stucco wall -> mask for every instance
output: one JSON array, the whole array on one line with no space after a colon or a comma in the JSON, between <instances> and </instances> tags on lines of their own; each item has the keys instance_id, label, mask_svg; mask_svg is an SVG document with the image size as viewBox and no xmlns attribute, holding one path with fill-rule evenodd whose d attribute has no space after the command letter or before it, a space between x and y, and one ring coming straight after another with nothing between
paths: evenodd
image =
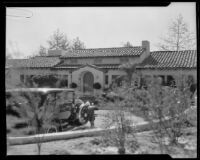
<instances>
[{"instance_id":1,"label":"stucco wall","mask_svg":"<svg viewBox=\"0 0 200 160\"><path fill-rule=\"evenodd\" d=\"M51 70L47 68L48 69L21 69L20 72L21 74L30 75L42 75L55 74L58 75L56 74L63 75L68 75L69 73L69 71L67 70Z\"/></svg>"},{"instance_id":2,"label":"stucco wall","mask_svg":"<svg viewBox=\"0 0 200 160\"><path fill-rule=\"evenodd\" d=\"M83 58L77 59L77 63L71 63L71 59L73 58L69 59L65 59L64 62L67 64L95 64L95 58ZM109 57L105 58L102 58L102 62L99 64L121 64L122 62L120 61L120 57ZM137 62L139 59L139 57L127 57L130 62Z\"/></svg>"},{"instance_id":3,"label":"stucco wall","mask_svg":"<svg viewBox=\"0 0 200 160\"><path fill-rule=\"evenodd\" d=\"M16 69L6 69L5 78L6 82L4 83L6 83L6 87L10 87L8 88L13 87L14 87L20 83L20 71Z\"/></svg>"},{"instance_id":4,"label":"stucco wall","mask_svg":"<svg viewBox=\"0 0 200 160\"><path fill-rule=\"evenodd\" d=\"M181 75L187 75L185 76L192 75L194 78L195 82L197 82L197 70L195 69L188 69L182 70L178 69L180 70L140 70L140 72L144 75L163 75L168 76L166 75L171 75L175 77L177 77Z\"/></svg>"},{"instance_id":5,"label":"stucco wall","mask_svg":"<svg viewBox=\"0 0 200 160\"><path fill-rule=\"evenodd\" d=\"M110 70L104 75L108 75L108 85L105 85L105 87L109 87L112 82L112 75L117 75L121 76L122 75L126 75L126 72L125 72L121 70Z\"/></svg>"},{"instance_id":6,"label":"stucco wall","mask_svg":"<svg viewBox=\"0 0 200 160\"><path fill-rule=\"evenodd\" d=\"M28 75L46 75L50 74L63 75L68 75L68 88L71 83L71 82L75 82L78 85L77 90L82 91L83 87L83 81L82 76L83 78L84 73L88 72L88 71L92 73L94 77L94 83L97 82L101 83L102 89L109 86L112 82L112 75L126 75L126 72L121 70L111 69L104 73L104 71L100 70L94 68L89 66L86 66L77 70L76 70L71 74L69 70L60 70L40 69L19 69L21 70L15 69L10 69L9 71L9 75L8 77L13 84L19 84L20 82L20 76L21 74ZM197 82L197 71L196 69L174 70L153 70L148 69L144 70L137 70L143 74L141 75L151 75L149 76L158 75L163 75L168 76L166 75L171 75L174 77L176 77L182 75L192 75L194 78L195 82ZM105 75L108 75L108 85L105 85Z\"/></svg>"},{"instance_id":7,"label":"stucco wall","mask_svg":"<svg viewBox=\"0 0 200 160\"><path fill-rule=\"evenodd\" d=\"M100 83L103 88L104 86L104 72L103 72L99 70L95 70L97 69L87 66L82 68L81 68L73 72L72 73L72 82L76 83L78 85L77 89L81 91L83 88L82 89L83 85L83 81L82 76L83 78L84 73L89 72L91 72L93 74L94 78L94 83L98 82L99 83Z\"/></svg>"},{"instance_id":8,"label":"stucco wall","mask_svg":"<svg viewBox=\"0 0 200 160\"><path fill-rule=\"evenodd\" d=\"M60 76L64 75L68 75L68 87L71 82L70 75L70 74L68 70L58 70L42 69L12 69L8 72L10 72L9 75L10 73L10 78L13 84L17 84L21 83L20 80L20 75L26 75L24 76L29 75L49 75L54 74L59 76L60 74Z\"/></svg>"}]
</instances>

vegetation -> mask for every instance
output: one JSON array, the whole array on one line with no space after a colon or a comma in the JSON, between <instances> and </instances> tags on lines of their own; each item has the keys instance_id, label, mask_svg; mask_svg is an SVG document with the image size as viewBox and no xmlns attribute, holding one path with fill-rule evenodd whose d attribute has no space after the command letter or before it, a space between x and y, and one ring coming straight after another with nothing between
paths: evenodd
<instances>
[{"instance_id":1,"label":"vegetation","mask_svg":"<svg viewBox=\"0 0 200 160\"><path fill-rule=\"evenodd\" d=\"M195 34L190 31L188 25L184 20L182 16L183 15L179 15L176 19L172 21L169 27L168 32L165 37L162 37L161 39L161 43L158 44L158 47L162 50L172 51L187 50L192 49L196 49L196 41Z\"/></svg>"},{"instance_id":2,"label":"vegetation","mask_svg":"<svg viewBox=\"0 0 200 160\"><path fill-rule=\"evenodd\" d=\"M40 45L39 50L39 55L42 56L46 56L47 55L46 50L46 48L44 46Z\"/></svg>"},{"instance_id":3,"label":"vegetation","mask_svg":"<svg viewBox=\"0 0 200 160\"><path fill-rule=\"evenodd\" d=\"M132 152L134 153L138 146L138 143L136 137L135 139L135 135L134 128L131 127L133 123L131 120L126 117L126 115L127 109L124 108L123 101L120 101L119 99L115 101L113 102L115 103L107 103L108 106L115 108L118 108L111 114L107 114L106 117L107 117L104 122L105 128L109 128L116 127L116 129L105 133L102 137L102 142L107 146L116 146L118 149L118 153L121 154L126 154L126 152L127 148L131 148ZM131 142L130 140L131 138Z\"/></svg>"},{"instance_id":4,"label":"vegetation","mask_svg":"<svg viewBox=\"0 0 200 160\"><path fill-rule=\"evenodd\" d=\"M85 49L85 47L84 43L80 41L79 37L76 37L73 41L71 48L72 50L81 49Z\"/></svg>"},{"instance_id":5,"label":"vegetation","mask_svg":"<svg viewBox=\"0 0 200 160\"><path fill-rule=\"evenodd\" d=\"M66 34L62 32L58 29L50 36L51 37L47 40L48 46L47 48L41 45L40 44L39 49L38 51L40 56L46 56L47 54L47 50L59 50L70 51L78 49L85 49L85 45L84 42L83 42L78 38L80 37L77 37L71 41L71 40L68 39Z\"/></svg>"},{"instance_id":6,"label":"vegetation","mask_svg":"<svg viewBox=\"0 0 200 160\"><path fill-rule=\"evenodd\" d=\"M77 84L73 82L70 84L71 89L72 88L77 88Z\"/></svg>"},{"instance_id":7,"label":"vegetation","mask_svg":"<svg viewBox=\"0 0 200 160\"><path fill-rule=\"evenodd\" d=\"M127 42L122 46L127 47L133 47L133 46L129 41Z\"/></svg>"},{"instance_id":8,"label":"vegetation","mask_svg":"<svg viewBox=\"0 0 200 160\"><path fill-rule=\"evenodd\" d=\"M32 130L36 134L41 134L46 133L46 129L50 126L51 126L53 122L52 122L56 117L59 112L59 108L58 105L55 105L55 98L53 95L49 95L43 94L28 92L21 92L17 93L9 93L12 95L5 101L10 104L7 104L7 110L9 106L13 108L11 109L16 112L21 119L26 123L27 127L26 126L27 131ZM41 150L41 138L36 139L36 143L38 147L38 154L40 154Z\"/></svg>"},{"instance_id":9,"label":"vegetation","mask_svg":"<svg viewBox=\"0 0 200 160\"><path fill-rule=\"evenodd\" d=\"M126 84L129 86L131 86L133 75L135 72L136 74L136 66L139 64L133 64L129 62L127 63L125 63L119 66L119 70L120 69L126 72L126 78L128 83Z\"/></svg>"},{"instance_id":10,"label":"vegetation","mask_svg":"<svg viewBox=\"0 0 200 160\"><path fill-rule=\"evenodd\" d=\"M183 130L187 127L195 126L196 116L194 115L195 111L192 112L193 120L191 121L191 117L187 114L186 110L190 110L190 106L191 102L190 96L191 94L189 88L186 83L184 83L183 79L179 79L176 87L166 87L162 86L158 77L152 79L150 83L148 84L146 89L143 88L139 89L133 87L117 89L116 93L123 98L119 101L115 99L113 105L117 108L122 108L122 110L125 110L134 114L142 117L149 122L150 127L153 132L153 137L152 141L159 144L161 153L166 153L170 154L170 150L171 146L180 146L178 142L179 137L183 135ZM113 114L110 118L116 123L116 122L123 126L123 118L120 123L114 118ZM156 120L159 121L157 125L154 124ZM124 148L124 144L122 143L120 148ZM168 140L167 145L165 141L167 138ZM128 118L124 117L124 122ZM127 132L122 130L123 134ZM122 116L117 114L117 118L118 117ZM121 141L119 137L116 139ZM114 137L114 134L110 135ZM134 130L132 134L134 135ZM109 138L110 140L113 138Z\"/></svg>"},{"instance_id":11,"label":"vegetation","mask_svg":"<svg viewBox=\"0 0 200 160\"><path fill-rule=\"evenodd\" d=\"M126 71L127 83L119 87L111 89L114 96L115 94L113 101L105 101L105 99L99 99L101 107L105 106L109 106L118 110L114 115L110 116L112 123L105 122L105 124L110 127L110 124L115 124L117 128L121 128L120 133L118 129L113 133L108 135L107 133L103 138L106 138L106 143L114 141L116 146L118 147L119 153L126 153L125 145L126 140L125 135L135 135L134 130L130 132L122 129L127 127L130 128L130 123L126 122L128 121L127 117L123 115L125 111L144 118L149 124L149 130L152 130L153 134L152 142L159 144L161 153L165 153L170 154L172 146L176 146L181 147L179 143L179 138L184 134L183 130L187 127L196 126L196 121L197 121L194 108L191 112L191 94L190 87L192 83L185 80L183 76L177 77L175 80L176 84L171 86L163 86L161 77L153 77L146 82L142 82L142 85L136 86L131 84L134 80L133 74L136 74L137 76L142 78L143 76L136 71L136 66L128 63L121 66L120 68ZM133 137L134 142L133 149L139 145ZM155 124L156 120L158 122L156 126ZM191 113L193 118L191 120ZM117 116L120 120L116 119ZM134 125L132 121L132 126Z\"/></svg>"},{"instance_id":12,"label":"vegetation","mask_svg":"<svg viewBox=\"0 0 200 160\"><path fill-rule=\"evenodd\" d=\"M59 31L61 30L57 29L50 38L47 42L48 42L49 48L50 49L57 49L66 50L66 51L70 49L70 44L69 40L68 40L66 35L63 33Z\"/></svg>"},{"instance_id":13,"label":"vegetation","mask_svg":"<svg viewBox=\"0 0 200 160\"><path fill-rule=\"evenodd\" d=\"M94 89L101 89L101 84L97 82L98 83L94 83L93 86Z\"/></svg>"}]
</instances>

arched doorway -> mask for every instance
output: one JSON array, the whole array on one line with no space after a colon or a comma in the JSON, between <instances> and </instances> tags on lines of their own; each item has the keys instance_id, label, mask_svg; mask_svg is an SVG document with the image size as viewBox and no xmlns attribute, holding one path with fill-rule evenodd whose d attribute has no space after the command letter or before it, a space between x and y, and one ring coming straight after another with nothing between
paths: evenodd
<instances>
[{"instance_id":1,"label":"arched doorway","mask_svg":"<svg viewBox=\"0 0 200 160\"><path fill-rule=\"evenodd\" d=\"M84 93L89 92L93 92L93 88L94 78L93 74L90 72L86 72L83 76L83 91Z\"/></svg>"}]
</instances>

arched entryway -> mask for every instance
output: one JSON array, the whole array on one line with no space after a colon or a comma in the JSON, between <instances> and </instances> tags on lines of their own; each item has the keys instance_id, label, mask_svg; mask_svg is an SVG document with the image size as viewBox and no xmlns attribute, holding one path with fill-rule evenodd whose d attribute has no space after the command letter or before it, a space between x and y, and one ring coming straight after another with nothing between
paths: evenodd
<instances>
[{"instance_id":1,"label":"arched entryway","mask_svg":"<svg viewBox=\"0 0 200 160\"><path fill-rule=\"evenodd\" d=\"M94 78L93 74L90 72L86 72L83 76L83 92L85 93L89 92L93 92L93 88Z\"/></svg>"}]
</instances>

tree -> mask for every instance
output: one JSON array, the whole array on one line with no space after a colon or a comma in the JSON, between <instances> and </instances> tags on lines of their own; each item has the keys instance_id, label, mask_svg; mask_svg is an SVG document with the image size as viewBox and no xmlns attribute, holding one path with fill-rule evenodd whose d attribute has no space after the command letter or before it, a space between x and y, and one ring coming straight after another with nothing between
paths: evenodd
<instances>
[{"instance_id":1,"label":"tree","mask_svg":"<svg viewBox=\"0 0 200 160\"><path fill-rule=\"evenodd\" d=\"M166 51L172 50L176 51L183 50L196 49L196 41L195 34L190 31L188 26L184 20L182 16L183 15L179 15L170 25L168 30L168 34L166 36L161 38L161 40L162 42L158 44L158 47L162 50L168 50Z\"/></svg>"},{"instance_id":2,"label":"tree","mask_svg":"<svg viewBox=\"0 0 200 160\"><path fill-rule=\"evenodd\" d=\"M70 48L70 43L67 38L67 36L63 33L59 31L61 30L57 29L50 38L47 42L49 45L49 49L54 49L69 50Z\"/></svg>"},{"instance_id":3,"label":"tree","mask_svg":"<svg viewBox=\"0 0 200 160\"><path fill-rule=\"evenodd\" d=\"M136 73L136 66L139 64L133 64L128 62L128 63L123 64L119 66L120 69L125 71L127 75L128 83L129 86L131 86L132 78L133 74Z\"/></svg>"},{"instance_id":4,"label":"tree","mask_svg":"<svg viewBox=\"0 0 200 160\"><path fill-rule=\"evenodd\" d=\"M52 125L53 125L53 121L57 116L59 112L59 105L55 101L57 97L57 96L50 94L49 95L45 94L36 93L30 92L22 92L18 93L9 93L11 94L10 98L6 98L7 105L7 109L11 104L12 110L13 110L17 112L21 119L23 119L30 128L25 128L28 130L31 128L34 133L37 134L42 134L46 133L48 128ZM38 137L34 139L36 143L38 148L38 153L40 156L41 150L42 141L42 137Z\"/></svg>"},{"instance_id":5,"label":"tree","mask_svg":"<svg viewBox=\"0 0 200 160\"><path fill-rule=\"evenodd\" d=\"M161 151L161 153L168 152L169 154L171 149L173 145L180 146L178 143L178 139L183 133L183 129L188 125L193 125L186 112L186 110L190 110L190 93L187 84L184 83L183 79L177 79L177 88L171 87L165 87L161 85L159 78L155 77L147 85L147 89L127 89L127 92L123 93L124 97L124 102L128 108L130 108L134 114L142 116L145 120L149 122L149 130L152 130L152 137L154 142L158 144ZM155 121L159 122L155 125Z\"/></svg>"},{"instance_id":6,"label":"tree","mask_svg":"<svg viewBox=\"0 0 200 160\"><path fill-rule=\"evenodd\" d=\"M72 49L72 50L81 49L85 49L85 47L84 43L79 40L79 37L77 37L77 38L73 40Z\"/></svg>"},{"instance_id":7,"label":"tree","mask_svg":"<svg viewBox=\"0 0 200 160\"><path fill-rule=\"evenodd\" d=\"M101 107L106 106L118 110L112 115L108 116L108 119L105 124L109 127L116 123L117 130L115 130L111 133L104 136L107 139L103 142L106 144L111 141L118 147L118 153L125 153L126 151L125 147L128 141L127 136L131 134L133 137L133 144L131 147L135 152L135 147L138 148L137 142L134 138L136 130L129 130L130 126L128 122L128 116L124 115L125 112L121 111L127 111L137 116L143 117L148 123L145 130L149 130L153 131L150 134L153 142L158 144L160 149L161 153L171 153L172 146L176 146L184 151L183 146L179 144L179 140L180 136L184 134L184 128L188 126L196 126L196 115L193 115L197 112L195 108L191 110L190 105L190 93L188 85L182 77L178 77L176 81L176 87L172 86L168 87L162 86L161 82L161 78L157 77L152 78L148 83L146 89L143 88L139 89L132 86L126 85L125 88L118 88L112 92L123 98L117 98L111 103L106 103L103 99L100 103ZM126 130L126 126L128 127Z\"/></svg>"},{"instance_id":8,"label":"tree","mask_svg":"<svg viewBox=\"0 0 200 160\"><path fill-rule=\"evenodd\" d=\"M102 141L104 145L113 146L117 147L118 151L118 154L126 154L128 147L134 153L139 147L138 141L137 140L135 136L135 131L133 127L132 129L132 125L135 123L126 115L130 115L130 113L126 106L124 102L117 98L113 103L107 103L106 105L111 108L115 108L112 113L110 113L106 115L106 119L104 121L104 127L106 128L110 128L114 127L117 129L109 131L108 134L106 131L102 136ZM121 93L119 94L123 93L119 91Z\"/></svg>"},{"instance_id":9,"label":"tree","mask_svg":"<svg viewBox=\"0 0 200 160\"><path fill-rule=\"evenodd\" d=\"M42 56L46 56L46 48L44 46L40 45L39 50L39 55Z\"/></svg>"},{"instance_id":10,"label":"tree","mask_svg":"<svg viewBox=\"0 0 200 160\"><path fill-rule=\"evenodd\" d=\"M127 47L133 47L133 45L128 41L122 46Z\"/></svg>"}]
</instances>

